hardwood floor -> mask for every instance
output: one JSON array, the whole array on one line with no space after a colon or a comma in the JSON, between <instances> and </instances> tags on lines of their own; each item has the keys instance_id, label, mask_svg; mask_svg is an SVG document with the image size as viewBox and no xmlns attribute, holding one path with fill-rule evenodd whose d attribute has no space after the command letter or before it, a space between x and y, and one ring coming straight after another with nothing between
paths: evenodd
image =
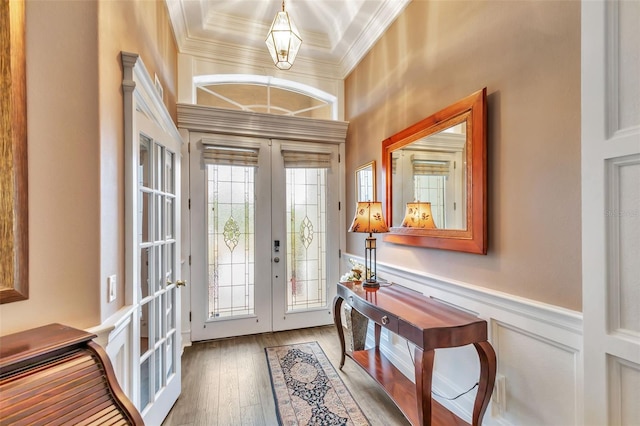
<instances>
[{"instance_id":1,"label":"hardwood floor","mask_svg":"<svg viewBox=\"0 0 640 426\"><path fill-rule=\"evenodd\" d=\"M318 342L367 417L372 425L409 425L409 423L391 400L365 372L347 358L342 372L338 370L340 355L340 346L334 325L282 332L269 333L196 343L185 349L182 359L182 393L162 425L167 426L200 425L204 426L259 425L278 425L264 347L314 341Z\"/></svg>"}]
</instances>

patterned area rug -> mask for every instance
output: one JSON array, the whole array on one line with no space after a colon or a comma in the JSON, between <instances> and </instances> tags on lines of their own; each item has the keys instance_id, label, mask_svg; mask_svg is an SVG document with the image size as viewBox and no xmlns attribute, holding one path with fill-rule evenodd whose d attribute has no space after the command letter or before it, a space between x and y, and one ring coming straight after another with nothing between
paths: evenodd
<instances>
[{"instance_id":1,"label":"patterned area rug","mask_svg":"<svg viewBox=\"0 0 640 426\"><path fill-rule=\"evenodd\" d=\"M317 342L306 343L266 348L265 350L270 371L272 386L276 402L276 407L279 423L285 426L312 425L369 425L368 421Z\"/></svg>"}]
</instances>

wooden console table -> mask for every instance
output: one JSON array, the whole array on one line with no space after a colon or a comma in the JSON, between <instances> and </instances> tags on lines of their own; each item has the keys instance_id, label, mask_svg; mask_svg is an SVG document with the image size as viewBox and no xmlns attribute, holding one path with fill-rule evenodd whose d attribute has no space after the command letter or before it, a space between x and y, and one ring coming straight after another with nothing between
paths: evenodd
<instances>
[{"instance_id":1,"label":"wooden console table","mask_svg":"<svg viewBox=\"0 0 640 426\"><path fill-rule=\"evenodd\" d=\"M431 398L432 373L435 349L455 347L474 344L480 360L479 385L472 416L472 425L480 425L493 390L496 371L496 358L494 350L487 340L487 325L486 321L399 285L383 286L375 290L350 283L339 283L334 305L334 319L340 339L342 353L340 367L344 365L346 355L352 359L379 383L413 425L467 425L464 421ZM375 323L375 348L346 352L341 312L343 300ZM406 377L381 353L379 348L381 331L383 327L415 344L415 385Z\"/></svg>"}]
</instances>

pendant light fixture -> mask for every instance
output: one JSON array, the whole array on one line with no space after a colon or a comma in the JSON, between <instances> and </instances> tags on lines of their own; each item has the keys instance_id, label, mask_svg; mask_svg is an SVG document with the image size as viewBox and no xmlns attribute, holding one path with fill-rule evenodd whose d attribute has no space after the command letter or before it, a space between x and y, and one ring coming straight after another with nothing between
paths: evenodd
<instances>
[{"instance_id":1,"label":"pendant light fixture","mask_svg":"<svg viewBox=\"0 0 640 426\"><path fill-rule=\"evenodd\" d=\"M282 11L277 13L274 19L265 42L267 46L276 67L283 70L288 70L292 66L302 42L302 40L295 25L285 10L284 0L282 1Z\"/></svg>"}]
</instances>

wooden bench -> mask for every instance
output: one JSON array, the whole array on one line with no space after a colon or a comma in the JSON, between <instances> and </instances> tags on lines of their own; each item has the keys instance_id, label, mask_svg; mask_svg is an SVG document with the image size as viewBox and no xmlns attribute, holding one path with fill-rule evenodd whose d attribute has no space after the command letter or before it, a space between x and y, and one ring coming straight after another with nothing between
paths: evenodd
<instances>
[{"instance_id":1,"label":"wooden bench","mask_svg":"<svg viewBox=\"0 0 640 426\"><path fill-rule=\"evenodd\" d=\"M126 396L117 382L113 368L107 355L101 347L92 341L95 335L59 324L45 326L5 336L0 338L0 424L4 425L144 425L143 420L133 404Z\"/></svg>"}]
</instances>

